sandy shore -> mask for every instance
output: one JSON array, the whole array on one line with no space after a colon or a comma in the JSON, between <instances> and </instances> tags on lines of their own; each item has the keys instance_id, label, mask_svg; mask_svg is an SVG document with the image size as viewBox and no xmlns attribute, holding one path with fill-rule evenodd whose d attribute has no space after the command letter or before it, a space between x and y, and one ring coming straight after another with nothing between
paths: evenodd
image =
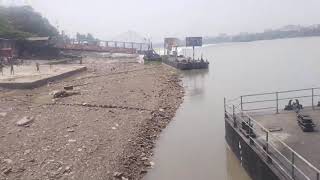
<instances>
[{"instance_id":1,"label":"sandy shore","mask_svg":"<svg viewBox=\"0 0 320 180\"><path fill-rule=\"evenodd\" d=\"M97 58L86 58L83 63L88 67L88 71L34 90L0 90L0 180L9 179L21 179L25 180L48 179L104 180L109 179L140 179L153 164L149 159L152 155L153 144L161 131L173 117L177 109L183 100L183 89L180 84L180 80L175 70L163 65L143 65L124 60L118 61L114 59L110 61ZM50 92L61 90L66 86L74 85L74 91L78 94L53 100Z\"/></svg>"}]
</instances>

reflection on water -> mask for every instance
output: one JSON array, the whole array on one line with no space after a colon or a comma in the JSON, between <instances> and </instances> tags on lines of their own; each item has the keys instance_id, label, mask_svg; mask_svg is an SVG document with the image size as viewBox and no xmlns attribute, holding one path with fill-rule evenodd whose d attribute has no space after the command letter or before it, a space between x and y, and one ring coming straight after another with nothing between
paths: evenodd
<instances>
[{"instance_id":1,"label":"reflection on water","mask_svg":"<svg viewBox=\"0 0 320 180\"><path fill-rule=\"evenodd\" d=\"M302 38L252 42L246 43L233 43L208 46L201 49L196 49L196 55L201 55L201 52L210 62L210 67L208 71L193 71L183 72L183 82L186 91L186 95L183 103L178 110L174 119L163 132L157 143L154 156L155 168L148 173L144 179L149 180L248 180L249 178L235 157L230 150L226 149L225 134L223 115L223 98L226 97L230 99L241 95L262 92L271 92L292 89L297 89L313 87L318 87L320 83L320 52L318 48L320 41L320 37L315 38ZM185 54L192 55L192 51L187 51Z\"/></svg>"},{"instance_id":2,"label":"reflection on water","mask_svg":"<svg viewBox=\"0 0 320 180\"><path fill-rule=\"evenodd\" d=\"M241 180L250 179L250 178L247 173L243 173L244 169L241 167L240 162L236 157L234 153L232 151L226 143L226 153L227 161L226 159L227 165L226 167L227 171L227 180Z\"/></svg>"},{"instance_id":3,"label":"reflection on water","mask_svg":"<svg viewBox=\"0 0 320 180\"><path fill-rule=\"evenodd\" d=\"M203 95L205 90L204 85L205 82L203 81L204 77L208 74L209 70L207 69L203 69L201 70L183 71L182 72L183 76L188 79L188 81L184 81L184 86L187 87L188 87L189 95L192 96L198 96Z\"/></svg>"},{"instance_id":4,"label":"reflection on water","mask_svg":"<svg viewBox=\"0 0 320 180\"><path fill-rule=\"evenodd\" d=\"M232 174L245 174L240 177L247 177L245 173L236 158L227 153L225 148L223 118L218 121L211 115L213 111L212 101L214 100L209 88L210 84L206 83L212 79L214 69L212 68L209 70L199 70L185 71L181 72L183 77L183 84L186 91L186 95L183 103L177 112L176 116L162 134L157 144L154 157L155 167L146 175L145 180L171 180L220 179L230 179L227 171L238 171ZM224 168L228 165L227 161L233 161L232 168ZM238 180L246 180L250 178L237 179ZM238 168L233 167L238 165Z\"/></svg>"}]
</instances>

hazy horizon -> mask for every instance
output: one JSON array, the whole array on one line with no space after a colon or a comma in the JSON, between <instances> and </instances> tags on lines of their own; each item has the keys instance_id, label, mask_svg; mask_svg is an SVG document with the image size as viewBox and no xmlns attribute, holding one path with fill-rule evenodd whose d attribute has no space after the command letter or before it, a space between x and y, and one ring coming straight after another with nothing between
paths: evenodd
<instances>
[{"instance_id":1,"label":"hazy horizon","mask_svg":"<svg viewBox=\"0 0 320 180\"><path fill-rule=\"evenodd\" d=\"M59 30L65 30L67 34L73 35L77 32L84 33L91 33L96 37L102 39L109 39L129 30L135 31L144 36L149 36L154 41L162 41L163 37L175 36L179 37L190 36L215 36L221 33L232 34L236 34L242 32L260 32L266 29L273 29L292 24L297 25L310 25L319 23L320 15L318 8L320 5L320 1L314 0L309 0L307 3L300 0L262 0L258 1L254 0L200 0L196 1L188 0L177 0L173 1L167 0L160 1L144 0L131 1L127 0L109 1L111 0L71 0L67 1L63 0L0 0L0 3L4 5L30 5L38 12L48 19L55 26L59 26Z\"/></svg>"}]
</instances>

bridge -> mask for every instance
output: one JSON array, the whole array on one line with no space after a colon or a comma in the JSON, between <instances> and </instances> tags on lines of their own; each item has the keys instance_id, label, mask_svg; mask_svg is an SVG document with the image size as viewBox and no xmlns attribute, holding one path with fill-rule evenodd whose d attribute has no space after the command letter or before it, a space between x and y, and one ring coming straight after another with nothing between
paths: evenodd
<instances>
[{"instance_id":1,"label":"bridge","mask_svg":"<svg viewBox=\"0 0 320 180\"><path fill-rule=\"evenodd\" d=\"M141 54L145 51L147 50L152 46L148 43L127 42L119 41L93 41L89 42L85 41L86 42L74 42L59 44L54 45L61 50L85 51L97 52L101 52L120 53L133 54L137 53Z\"/></svg>"}]
</instances>

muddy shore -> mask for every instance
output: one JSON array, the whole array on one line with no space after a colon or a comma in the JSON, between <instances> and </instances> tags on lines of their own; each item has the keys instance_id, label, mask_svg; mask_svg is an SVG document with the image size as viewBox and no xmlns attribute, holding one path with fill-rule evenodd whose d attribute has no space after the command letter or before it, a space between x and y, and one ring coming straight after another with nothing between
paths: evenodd
<instances>
[{"instance_id":1,"label":"muddy shore","mask_svg":"<svg viewBox=\"0 0 320 180\"><path fill-rule=\"evenodd\" d=\"M50 84L33 90L0 90L0 180L13 179L33 180L38 179L67 179L86 180L91 179L95 180L118 179L141 179L154 164L150 159L155 142L162 129L170 122L179 106L182 102L184 93L180 78L175 69L159 64L144 65L135 63L131 60L117 59L108 60L97 57L88 57L83 60L84 65L88 67L88 71ZM72 86L75 93L71 96L53 99L52 91L62 90L67 86Z\"/></svg>"}]
</instances>

